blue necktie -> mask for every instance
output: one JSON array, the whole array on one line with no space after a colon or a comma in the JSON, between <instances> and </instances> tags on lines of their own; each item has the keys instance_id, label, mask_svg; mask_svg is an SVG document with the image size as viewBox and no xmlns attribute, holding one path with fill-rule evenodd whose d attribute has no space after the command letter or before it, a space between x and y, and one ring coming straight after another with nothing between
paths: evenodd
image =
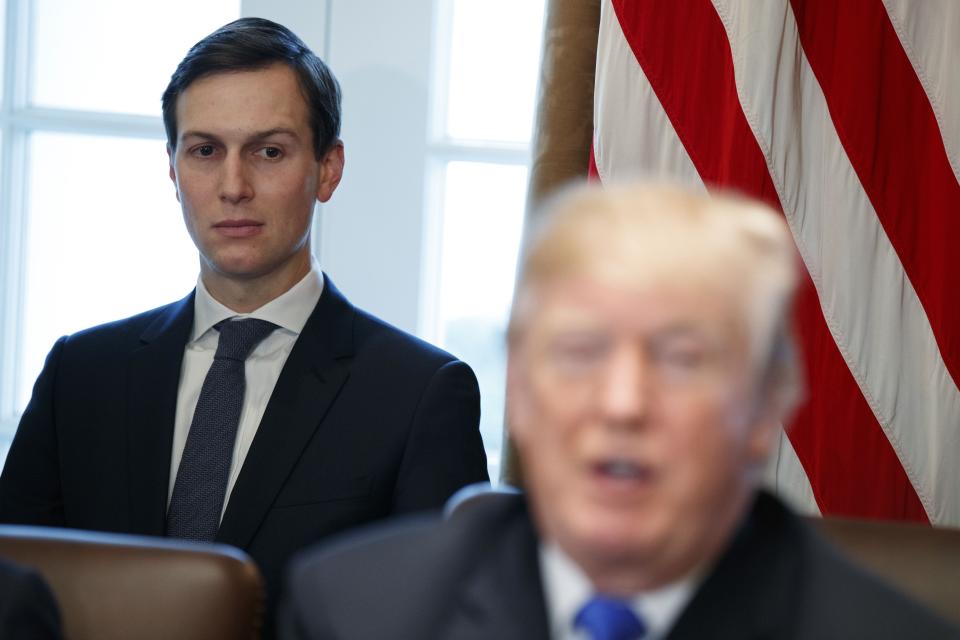
<instances>
[{"instance_id":1,"label":"blue necktie","mask_svg":"<svg viewBox=\"0 0 960 640\"><path fill-rule=\"evenodd\" d=\"M213 541L218 531L234 446L245 390L244 362L254 347L277 327L272 323L255 318L235 321L224 321L216 325L220 335L214 360L204 380L179 466L167 515L166 536L198 541Z\"/></svg>"},{"instance_id":2,"label":"blue necktie","mask_svg":"<svg viewBox=\"0 0 960 640\"><path fill-rule=\"evenodd\" d=\"M580 610L575 617L574 627L583 629L589 633L591 640L639 640L643 638L646 632L645 626L628 604L621 599L600 595L594 595Z\"/></svg>"}]
</instances>

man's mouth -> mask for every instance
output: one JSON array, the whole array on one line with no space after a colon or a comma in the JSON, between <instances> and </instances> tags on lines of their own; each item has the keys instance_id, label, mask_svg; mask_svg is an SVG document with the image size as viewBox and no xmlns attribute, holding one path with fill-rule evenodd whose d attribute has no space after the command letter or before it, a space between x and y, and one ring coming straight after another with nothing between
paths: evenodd
<instances>
[{"instance_id":1,"label":"man's mouth","mask_svg":"<svg viewBox=\"0 0 960 640\"><path fill-rule=\"evenodd\" d=\"M625 460L613 460L601 463L596 466L597 471L603 475L619 479L641 479L644 475L644 469L641 465Z\"/></svg>"},{"instance_id":2,"label":"man's mouth","mask_svg":"<svg viewBox=\"0 0 960 640\"><path fill-rule=\"evenodd\" d=\"M263 228L263 223L248 219L237 219L233 220L224 220L213 225L213 228L222 235L229 237L240 238L253 236L259 234Z\"/></svg>"},{"instance_id":3,"label":"man's mouth","mask_svg":"<svg viewBox=\"0 0 960 640\"><path fill-rule=\"evenodd\" d=\"M653 480L655 475L653 470L650 466L634 460L623 458L609 458L594 463L591 467L593 477L603 486L605 491L631 491L648 487Z\"/></svg>"}]
</instances>

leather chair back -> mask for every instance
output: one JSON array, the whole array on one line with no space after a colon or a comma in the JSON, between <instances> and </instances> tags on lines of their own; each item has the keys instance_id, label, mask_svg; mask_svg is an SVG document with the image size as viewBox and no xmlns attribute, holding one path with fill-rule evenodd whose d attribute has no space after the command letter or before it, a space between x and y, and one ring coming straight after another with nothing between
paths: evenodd
<instances>
[{"instance_id":1,"label":"leather chair back","mask_svg":"<svg viewBox=\"0 0 960 640\"><path fill-rule=\"evenodd\" d=\"M823 518L808 518L808 522L851 559L955 624L960 625L960 529L937 528L916 524L827 517Z\"/></svg>"},{"instance_id":2,"label":"leather chair back","mask_svg":"<svg viewBox=\"0 0 960 640\"><path fill-rule=\"evenodd\" d=\"M261 577L255 565L242 551L226 545L203 545L167 539L51 528L10 525L0 527L0 556L36 570L46 579L59 603L66 640L170 640L189 640L250 639L258 637L263 605Z\"/></svg>"}]
</instances>

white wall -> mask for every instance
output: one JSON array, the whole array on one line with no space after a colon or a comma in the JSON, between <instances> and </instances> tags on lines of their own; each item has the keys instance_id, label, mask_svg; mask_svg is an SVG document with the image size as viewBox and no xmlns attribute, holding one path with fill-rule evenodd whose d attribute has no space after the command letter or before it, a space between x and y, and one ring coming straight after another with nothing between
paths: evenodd
<instances>
[{"instance_id":1,"label":"white wall","mask_svg":"<svg viewBox=\"0 0 960 640\"><path fill-rule=\"evenodd\" d=\"M343 137L346 151L345 178L331 201L320 211L315 250L323 268L354 303L412 333L417 329L420 292L421 249L423 244L424 181L433 7L432 0L284 0L243 0L243 15L256 15L275 20L291 28L329 64L343 86Z\"/></svg>"},{"instance_id":2,"label":"white wall","mask_svg":"<svg viewBox=\"0 0 960 640\"><path fill-rule=\"evenodd\" d=\"M253 16L265 18L283 24L293 30L315 52L323 58L326 52L326 33L331 2L327 0L241 0L241 15L246 16Z\"/></svg>"}]
</instances>

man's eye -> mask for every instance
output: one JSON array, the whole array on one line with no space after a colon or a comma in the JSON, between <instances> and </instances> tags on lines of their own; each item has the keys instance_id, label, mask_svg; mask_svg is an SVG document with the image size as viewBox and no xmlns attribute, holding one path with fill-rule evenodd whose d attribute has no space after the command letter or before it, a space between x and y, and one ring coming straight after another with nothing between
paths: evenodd
<instances>
[{"instance_id":1,"label":"man's eye","mask_svg":"<svg viewBox=\"0 0 960 640\"><path fill-rule=\"evenodd\" d=\"M608 352L608 345L606 340L598 339L594 340L576 340L568 341L562 340L550 345L549 356L554 365L568 372L581 372L592 367L601 361Z\"/></svg>"},{"instance_id":2,"label":"man's eye","mask_svg":"<svg viewBox=\"0 0 960 640\"><path fill-rule=\"evenodd\" d=\"M282 156L282 152L279 148L275 147L265 147L260 149L258 153L263 157L267 159L278 159Z\"/></svg>"},{"instance_id":3,"label":"man's eye","mask_svg":"<svg viewBox=\"0 0 960 640\"><path fill-rule=\"evenodd\" d=\"M680 368L691 369L696 367L703 363L703 353L697 350L681 349L669 349L661 354L661 359L664 364Z\"/></svg>"},{"instance_id":4,"label":"man's eye","mask_svg":"<svg viewBox=\"0 0 960 640\"><path fill-rule=\"evenodd\" d=\"M685 346L681 347L673 346L654 350L652 354L654 361L660 372L670 379L685 379L690 376L696 375L709 365L710 355L703 348Z\"/></svg>"},{"instance_id":5,"label":"man's eye","mask_svg":"<svg viewBox=\"0 0 960 640\"><path fill-rule=\"evenodd\" d=\"M208 157L213 155L215 151L214 146L210 144L205 144L199 146L194 149L195 154L201 157Z\"/></svg>"}]
</instances>

